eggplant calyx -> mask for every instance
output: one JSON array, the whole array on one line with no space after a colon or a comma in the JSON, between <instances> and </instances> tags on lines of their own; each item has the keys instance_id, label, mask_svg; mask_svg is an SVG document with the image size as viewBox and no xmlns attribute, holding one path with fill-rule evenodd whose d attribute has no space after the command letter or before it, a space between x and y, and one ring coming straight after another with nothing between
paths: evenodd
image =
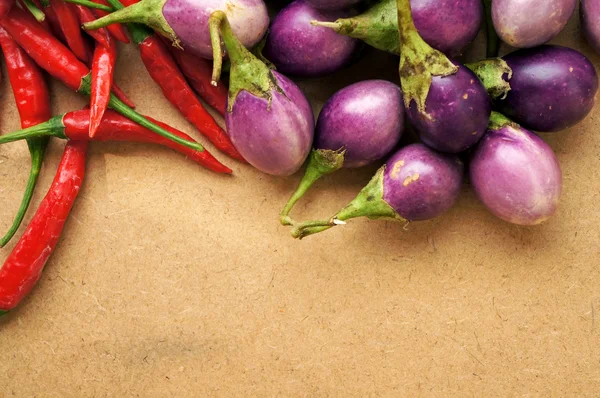
<instances>
[{"instance_id":1,"label":"eggplant calyx","mask_svg":"<svg viewBox=\"0 0 600 398\"><path fill-rule=\"evenodd\" d=\"M498 99L502 100L505 99L511 89L510 80L512 78L513 72L509 65L501 58L490 58L475 63L464 65L475 73L482 83L490 97L495 100Z\"/></svg>"},{"instance_id":2,"label":"eggplant calyx","mask_svg":"<svg viewBox=\"0 0 600 398\"><path fill-rule=\"evenodd\" d=\"M274 90L285 96L285 94L279 85L275 76L269 67L244 46L235 35L224 11L217 10L212 13L209 20L211 39L213 50L213 71L212 84L216 85L220 78L223 58L221 44L221 37L229 55L231 65L228 104L228 112L232 111L238 94L243 90L257 97L267 99L269 109L270 107Z\"/></svg>"},{"instance_id":3,"label":"eggplant calyx","mask_svg":"<svg viewBox=\"0 0 600 398\"><path fill-rule=\"evenodd\" d=\"M385 166L382 166L377 172L370 182L361 191L356 198L333 217L326 221L310 221L297 225L292 232L292 236L299 239L331 228L338 225L345 225L347 220L360 217L366 217L372 220L379 219L388 219L407 223L407 220L402 217L383 199L384 189L383 183L384 179Z\"/></svg>"},{"instance_id":4,"label":"eggplant calyx","mask_svg":"<svg viewBox=\"0 0 600 398\"><path fill-rule=\"evenodd\" d=\"M520 128L520 125L519 125L502 114L496 111L492 111L489 122L488 127L489 130L499 130L507 126L515 128Z\"/></svg>"},{"instance_id":5,"label":"eggplant calyx","mask_svg":"<svg viewBox=\"0 0 600 398\"><path fill-rule=\"evenodd\" d=\"M459 67L450 61L443 53L427 44L422 38L415 27L409 0L397 0L399 29L401 49L400 54L400 65L399 69L402 89L403 89L405 106L409 108L413 100L416 104L418 112L427 116L426 107L426 102L434 75L444 77L458 73Z\"/></svg>"},{"instance_id":6,"label":"eggplant calyx","mask_svg":"<svg viewBox=\"0 0 600 398\"><path fill-rule=\"evenodd\" d=\"M175 47L181 48L180 40L175 32L165 19L162 12L167 0L144 0L129 6L115 11L101 18L83 24L83 29L88 30L95 30L116 23L141 23L149 26L162 35L170 39Z\"/></svg>"},{"instance_id":7,"label":"eggplant calyx","mask_svg":"<svg viewBox=\"0 0 600 398\"><path fill-rule=\"evenodd\" d=\"M304 175L297 189L287 203L280 215L280 221L282 225L286 226L294 224L293 220L288 216L294 206L306 193L315 182L325 175L330 174L342 168L345 160L346 148L341 148L337 150L313 149L310 153L306 170Z\"/></svg>"}]
</instances>

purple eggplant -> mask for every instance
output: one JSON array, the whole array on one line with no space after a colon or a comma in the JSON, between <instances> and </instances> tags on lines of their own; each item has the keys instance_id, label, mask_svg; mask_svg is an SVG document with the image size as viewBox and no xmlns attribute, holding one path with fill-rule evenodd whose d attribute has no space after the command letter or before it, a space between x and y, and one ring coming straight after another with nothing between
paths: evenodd
<instances>
[{"instance_id":1,"label":"purple eggplant","mask_svg":"<svg viewBox=\"0 0 600 398\"><path fill-rule=\"evenodd\" d=\"M303 0L296 0L284 9L276 16L271 25L264 49L264 54L276 67L279 72L286 74L305 77L318 77L337 71L351 61L358 44L358 40L345 36L339 35L329 29L311 25L311 21L315 19L331 21L352 15L350 10L333 11L318 11Z\"/></svg>"},{"instance_id":2,"label":"purple eggplant","mask_svg":"<svg viewBox=\"0 0 600 398\"><path fill-rule=\"evenodd\" d=\"M466 47L476 36L480 28L483 18L483 8L481 0L411 0L414 23L419 33L426 42L433 47L451 56L456 56L462 54ZM313 24L331 28L341 34L360 39L375 48L397 54L401 51L398 32L398 16L396 0L382 0L360 15L348 18L341 18L333 22L315 18Z\"/></svg>"},{"instance_id":3,"label":"purple eggplant","mask_svg":"<svg viewBox=\"0 0 600 398\"><path fill-rule=\"evenodd\" d=\"M368 80L351 85L339 91L330 98L324 106L318 120L314 147L310 155L305 174L298 188L286 205L281 214L282 225L291 225L292 221L288 215L295 204L319 178L343 168L355 168L364 166L383 158L391 152L398 143L404 130L404 107L400 88L391 82L380 80Z\"/></svg>"},{"instance_id":4,"label":"purple eggplant","mask_svg":"<svg viewBox=\"0 0 600 398\"><path fill-rule=\"evenodd\" d=\"M470 164L470 181L478 197L487 208L498 217L508 222L520 225L536 225L542 223L555 213L562 192L562 174L558 160L552 150L541 138L498 113L493 112L489 129L478 145L472 156Z\"/></svg>"},{"instance_id":5,"label":"purple eggplant","mask_svg":"<svg viewBox=\"0 0 600 398\"><path fill-rule=\"evenodd\" d=\"M545 45L532 49L518 50L500 59L485 60L469 66L473 69L483 82L490 95L495 99L499 109L509 117L527 129L544 132L555 132L574 126L585 118L593 108L598 87L598 76L592 63L580 52L566 47Z\"/></svg>"},{"instance_id":6,"label":"purple eggplant","mask_svg":"<svg viewBox=\"0 0 600 398\"><path fill-rule=\"evenodd\" d=\"M255 168L271 175L286 176L294 173L302 166L311 149L314 133L314 115L310 104L298 86L286 77L270 69L261 61L248 51L235 36L225 14L219 10L211 14L211 28L213 37L221 36L228 52L231 64L230 74L229 95L225 120L230 138L242 156ZM214 81L219 82L222 55L220 46L215 46Z\"/></svg>"},{"instance_id":7,"label":"purple eggplant","mask_svg":"<svg viewBox=\"0 0 600 398\"><path fill-rule=\"evenodd\" d=\"M464 171L464 165L456 155L441 154L422 144L412 144L400 150L379 170L371 181L352 202L330 219L321 221L311 221L295 225L292 236L300 238L343 224L350 219L358 217L367 217L373 219L385 218L404 222L428 220L443 214L454 205L460 194Z\"/></svg>"},{"instance_id":8,"label":"purple eggplant","mask_svg":"<svg viewBox=\"0 0 600 398\"><path fill-rule=\"evenodd\" d=\"M578 0L492 0L492 16L494 28L502 40L513 47L522 48L530 48L546 43L560 32L565 26L573 14Z\"/></svg>"},{"instance_id":9,"label":"purple eggplant","mask_svg":"<svg viewBox=\"0 0 600 398\"><path fill-rule=\"evenodd\" d=\"M475 75L464 66L454 61L450 61L444 54L428 45L419 35L412 20L410 4L409 0L397 0L398 8L401 49L400 64L400 77L408 119L419 135L422 141L436 150L452 153L462 152L477 142L485 132L491 110L491 104L485 89Z\"/></svg>"},{"instance_id":10,"label":"purple eggplant","mask_svg":"<svg viewBox=\"0 0 600 398\"><path fill-rule=\"evenodd\" d=\"M307 2L313 7L320 10L338 10L348 8L357 4L362 0L307 0Z\"/></svg>"},{"instance_id":11,"label":"purple eggplant","mask_svg":"<svg viewBox=\"0 0 600 398\"><path fill-rule=\"evenodd\" d=\"M594 48L596 52L600 54L600 2L596 0L581 0L580 11L583 32L589 44Z\"/></svg>"},{"instance_id":12,"label":"purple eggplant","mask_svg":"<svg viewBox=\"0 0 600 398\"><path fill-rule=\"evenodd\" d=\"M263 0L141 0L140 2L83 25L84 29L89 30L97 29L115 23L132 22L146 24L173 41L175 45L179 45L201 57L209 59L213 56L212 44L209 29L209 17L215 11L221 11L225 12L238 39L248 48L258 44L268 30L269 20L267 9Z\"/></svg>"}]
</instances>

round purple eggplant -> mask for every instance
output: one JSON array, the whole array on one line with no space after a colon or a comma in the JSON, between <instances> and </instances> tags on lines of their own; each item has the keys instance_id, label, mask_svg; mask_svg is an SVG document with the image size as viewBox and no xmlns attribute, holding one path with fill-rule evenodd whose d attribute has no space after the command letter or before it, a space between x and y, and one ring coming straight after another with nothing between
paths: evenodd
<instances>
[{"instance_id":1,"label":"round purple eggplant","mask_svg":"<svg viewBox=\"0 0 600 398\"><path fill-rule=\"evenodd\" d=\"M581 0L580 11L583 32L589 44L594 48L596 52L600 54L600 2L596 0Z\"/></svg>"},{"instance_id":2,"label":"round purple eggplant","mask_svg":"<svg viewBox=\"0 0 600 398\"><path fill-rule=\"evenodd\" d=\"M315 19L329 21L333 21L339 18L350 16L352 12L347 10L335 11L318 11L303 0L296 0L280 12L273 21L266 41L264 54L276 67L278 71L285 74L306 77L318 77L337 71L351 61L359 42L355 39L337 34L330 29L311 25L311 21Z\"/></svg>"},{"instance_id":3,"label":"round purple eggplant","mask_svg":"<svg viewBox=\"0 0 600 398\"><path fill-rule=\"evenodd\" d=\"M293 237L300 238L343 224L350 219L358 217L367 217L372 219L385 218L403 222L428 220L443 214L455 204L460 194L464 171L464 165L457 156L439 153L422 144L412 144L400 150L379 170L371 181L352 202L330 219L321 221L311 221L296 225L292 233Z\"/></svg>"},{"instance_id":4,"label":"round purple eggplant","mask_svg":"<svg viewBox=\"0 0 600 398\"><path fill-rule=\"evenodd\" d=\"M400 77L408 119L419 135L422 141L436 150L452 153L462 152L476 143L485 132L491 110L491 104L485 89L475 75L465 67L448 59L444 54L428 45L419 35L412 20L411 8L409 0L398 0L399 27L401 47L400 66Z\"/></svg>"},{"instance_id":5,"label":"round purple eggplant","mask_svg":"<svg viewBox=\"0 0 600 398\"><path fill-rule=\"evenodd\" d=\"M225 117L228 133L237 150L250 164L259 170L271 175L286 176L293 174L301 167L310 152L314 135L314 117L310 103L300 89L290 79L270 69L250 52L243 45L235 36L225 14L219 10L211 14L211 25L217 28L217 34L221 36L228 52L231 64L230 74L229 95ZM214 81L219 81L220 63L216 61L222 59L221 46L215 46Z\"/></svg>"},{"instance_id":6,"label":"round purple eggplant","mask_svg":"<svg viewBox=\"0 0 600 398\"><path fill-rule=\"evenodd\" d=\"M496 216L508 222L520 225L538 225L550 217L556 212L562 189L562 174L558 160L552 150L541 138L507 119L500 114L494 112L491 118L490 128L475 150L470 163L470 181L477 195L484 205Z\"/></svg>"},{"instance_id":7,"label":"round purple eggplant","mask_svg":"<svg viewBox=\"0 0 600 398\"><path fill-rule=\"evenodd\" d=\"M462 54L468 44L476 37L483 19L483 9L481 0L411 0L414 22L418 32L429 45L451 56L456 56ZM360 15L348 18L341 18L333 22L328 22L322 19L317 19L312 24L331 28L338 33L362 40L375 48L397 54L401 53L398 33L397 0L382 0Z\"/></svg>"},{"instance_id":8,"label":"round purple eggplant","mask_svg":"<svg viewBox=\"0 0 600 398\"><path fill-rule=\"evenodd\" d=\"M290 225L294 222L288 217L291 210L317 180L326 174L330 174L342 168L355 168L370 164L388 155L398 143L404 130L404 107L400 88L391 82L380 80L368 80L351 85L339 91L330 98L324 106L318 119L314 147L311 152L305 174L296 191L289 200L281 214L282 225Z\"/></svg>"},{"instance_id":9,"label":"round purple eggplant","mask_svg":"<svg viewBox=\"0 0 600 398\"><path fill-rule=\"evenodd\" d=\"M348 8L357 4L362 0L307 0L307 2L313 7L320 10L338 10Z\"/></svg>"},{"instance_id":10,"label":"round purple eggplant","mask_svg":"<svg viewBox=\"0 0 600 398\"><path fill-rule=\"evenodd\" d=\"M494 28L502 40L513 47L522 48L531 48L545 43L558 34L565 26L573 14L578 0L492 0L492 16Z\"/></svg>"},{"instance_id":11,"label":"round purple eggplant","mask_svg":"<svg viewBox=\"0 0 600 398\"><path fill-rule=\"evenodd\" d=\"M83 25L84 29L89 30L96 29L115 23L132 22L145 24L151 27L159 33L172 40L175 45L179 45L201 57L210 59L213 55L209 25L209 18L212 13L219 10L225 12L238 39L248 48L258 44L268 30L269 20L267 9L263 0L141 0L140 2Z\"/></svg>"},{"instance_id":12,"label":"round purple eggplant","mask_svg":"<svg viewBox=\"0 0 600 398\"><path fill-rule=\"evenodd\" d=\"M502 61L498 59L486 60L471 66L482 80L491 96L495 99L500 110L509 117L524 127L532 130L546 132L556 132L573 126L583 120L593 108L598 87L598 76L592 63L580 52L566 47L545 45L532 49L519 50L505 56Z\"/></svg>"}]
</instances>

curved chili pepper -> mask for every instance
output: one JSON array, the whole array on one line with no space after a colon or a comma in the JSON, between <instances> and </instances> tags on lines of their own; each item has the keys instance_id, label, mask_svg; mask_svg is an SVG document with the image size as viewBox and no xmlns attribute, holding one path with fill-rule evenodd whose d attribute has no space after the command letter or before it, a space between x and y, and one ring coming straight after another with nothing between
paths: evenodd
<instances>
[{"instance_id":1,"label":"curved chili pepper","mask_svg":"<svg viewBox=\"0 0 600 398\"><path fill-rule=\"evenodd\" d=\"M110 37L108 32L105 28L101 28L96 30L90 31L85 32L92 37L96 42L100 44L106 48L110 48ZM79 4L74 6L80 23L90 22L96 19L92 11L88 8Z\"/></svg>"},{"instance_id":2,"label":"curved chili pepper","mask_svg":"<svg viewBox=\"0 0 600 398\"><path fill-rule=\"evenodd\" d=\"M40 67L65 84L76 91L90 95L91 90L91 73L88 67L78 60L67 48L48 32L30 15L17 7L13 7L7 16L0 20L0 24ZM113 95L112 95L108 106L135 122L160 135L177 143L202 152L205 148L197 142L184 139L153 123L127 106Z\"/></svg>"},{"instance_id":3,"label":"curved chili pepper","mask_svg":"<svg viewBox=\"0 0 600 398\"><path fill-rule=\"evenodd\" d=\"M191 123L220 150L231 157L245 162L229 138L202 105L187 82L168 49L166 44L157 37L152 30L140 25L131 24L129 28L134 42L138 45L143 63L152 78L160 87L164 95L180 112ZM118 0L109 0L110 4L116 9L124 7Z\"/></svg>"},{"instance_id":4,"label":"curved chili pepper","mask_svg":"<svg viewBox=\"0 0 600 398\"><path fill-rule=\"evenodd\" d=\"M86 48L82 32L77 16L71 4L67 3L63 0L49 0L51 5L55 12L60 26L69 47L73 52L81 61L86 62L89 60L89 55Z\"/></svg>"},{"instance_id":5,"label":"curved chili pepper","mask_svg":"<svg viewBox=\"0 0 600 398\"><path fill-rule=\"evenodd\" d=\"M89 133L90 137L94 137L109 103L113 78L114 68L116 60L117 50L116 46L111 39L109 49L100 45L96 45L94 53L92 68L91 100L90 105L90 118Z\"/></svg>"},{"instance_id":6,"label":"curved chili pepper","mask_svg":"<svg viewBox=\"0 0 600 398\"><path fill-rule=\"evenodd\" d=\"M90 109L71 112L52 118L46 122L26 129L0 136L0 144L12 142L20 140L47 136L71 140L118 141L152 143L167 147L176 150L209 169L216 172L230 174L231 170L222 164L207 151L197 151L176 143L156 134L121 115L113 111L106 111L95 136L90 139L89 132ZM157 124L185 140L193 140L190 136L163 123L155 121L148 117Z\"/></svg>"},{"instance_id":7,"label":"curved chili pepper","mask_svg":"<svg viewBox=\"0 0 600 398\"><path fill-rule=\"evenodd\" d=\"M223 116L225 115L226 107L228 96L228 90L226 84L219 84L215 86L211 84L212 78L212 63L206 59L200 58L188 51L184 51L171 45L170 50L181 70L187 79L189 83L202 99Z\"/></svg>"},{"instance_id":8,"label":"curved chili pepper","mask_svg":"<svg viewBox=\"0 0 600 398\"><path fill-rule=\"evenodd\" d=\"M88 143L84 141L70 141L66 146L53 183L23 235L9 256L0 270L0 315L14 309L33 288L40 278L45 265L57 245L65 223L80 190L85 173L86 156Z\"/></svg>"},{"instance_id":9,"label":"curved chili pepper","mask_svg":"<svg viewBox=\"0 0 600 398\"><path fill-rule=\"evenodd\" d=\"M21 121L22 128L27 128L48 120L51 116L51 110L49 93L43 74L37 66L8 34L4 29L0 28L0 42L7 66L7 71L14 95ZM20 226L29 207L42 165L45 151L49 138L38 138L27 141L31 157L31 169L25 192L22 201L12 225L4 237L0 239L0 247L4 247L12 238Z\"/></svg>"},{"instance_id":10,"label":"curved chili pepper","mask_svg":"<svg viewBox=\"0 0 600 398\"><path fill-rule=\"evenodd\" d=\"M112 24L105 27L115 39L122 42L126 44L130 43L126 30L123 25L119 24ZM95 9L94 14L99 18L107 15L110 13L105 11ZM104 0L93 0L95 3L107 6L109 6L108 2Z\"/></svg>"}]
</instances>

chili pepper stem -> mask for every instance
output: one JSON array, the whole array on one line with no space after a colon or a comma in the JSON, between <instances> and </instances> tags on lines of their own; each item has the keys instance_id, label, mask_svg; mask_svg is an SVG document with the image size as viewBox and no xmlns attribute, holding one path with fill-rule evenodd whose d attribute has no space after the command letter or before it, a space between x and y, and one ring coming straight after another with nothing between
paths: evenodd
<instances>
[{"instance_id":1,"label":"chili pepper stem","mask_svg":"<svg viewBox=\"0 0 600 398\"><path fill-rule=\"evenodd\" d=\"M92 30L107 26L116 23L141 23L149 26L161 34L169 38L173 41L175 46L180 46L179 39L162 14L162 10L167 0L143 0L138 3L132 5L115 11L99 19L83 24L83 29L88 30Z\"/></svg>"},{"instance_id":2,"label":"chili pepper stem","mask_svg":"<svg viewBox=\"0 0 600 398\"><path fill-rule=\"evenodd\" d=\"M111 7L96 3L90 0L64 0L65 2L83 6L108 12L113 12L113 8Z\"/></svg>"},{"instance_id":3,"label":"chili pepper stem","mask_svg":"<svg viewBox=\"0 0 600 398\"><path fill-rule=\"evenodd\" d=\"M8 314L9 313L8 311L0 310L0 317L1 317Z\"/></svg>"},{"instance_id":4,"label":"chili pepper stem","mask_svg":"<svg viewBox=\"0 0 600 398\"><path fill-rule=\"evenodd\" d=\"M337 151L327 150L312 150L310 155L305 173L297 189L287 203L280 215L280 221L282 225L287 226L295 224L289 216L290 212L294 206L306 193L315 182L325 175L332 173L340 169L343 165L346 151L343 148Z\"/></svg>"},{"instance_id":5,"label":"chili pepper stem","mask_svg":"<svg viewBox=\"0 0 600 398\"><path fill-rule=\"evenodd\" d=\"M64 115L60 115L50 119L46 122L24 129L0 136L0 144L3 144L17 141L25 139L30 139L44 137L53 137L65 139L67 138L64 132L64 125L62 121Z\"/></svg>"},{"instance_id":6,"label":"chili pepper stem","mask_svg":"<svg viewBox=\"0 0 600 398\"><path fill-rule=\"evenodd\" d=\"M45 16L44 12L37 7L31 0L23 0L23 3L28 10L34 17L38 22L42 22L45 21L46 16Z\"/></svg>"},{"instance_id":7,"label":"chili pepper stem","mask_svg":"<svg viewBox=\"0 0 600 398\"><path fill-rule=\"evenodd\" d=\"M31 156L31 166L30 173L24 194L22 202L18 210L12 225L4 237L0 241L0 248L2 248L13 238L22 222L28 209L32 199L34 189L35 189L43 162L45 149L48 140L42 139L40 140L29 141Z\"/></svg>"}]
</instances>

